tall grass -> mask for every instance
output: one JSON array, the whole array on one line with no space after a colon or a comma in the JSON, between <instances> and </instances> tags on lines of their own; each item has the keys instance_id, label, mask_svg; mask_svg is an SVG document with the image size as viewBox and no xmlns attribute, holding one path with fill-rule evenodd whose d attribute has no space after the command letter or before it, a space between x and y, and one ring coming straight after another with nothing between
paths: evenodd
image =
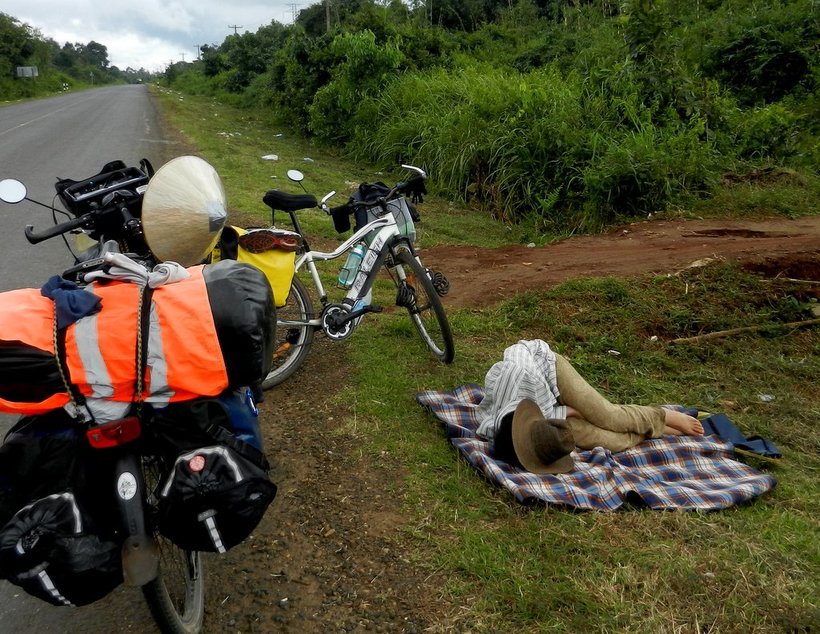
<instances>
[{"instance_id":1,"label":"tall grass","mask_svg":"<svg viewBox=\"0 0 820 634\"><path fill-rule=\"evenodd\" d=\"M525 73L471 63L454 71L440 69L403 75L392 82L380 97L364 108L368 113L367 122L361 125L351 149L356 156L377 161L395 158L437 167L443 191L458 192L462 199L491 208L499 219L517 222L535 210L545 229L560 232L597 228L618 214L657 211L691 193L705 189L720 160L711 142L705 137L702 121L658 123L654 113L640 101L637 85L629 83L629 74L615 87L582 79L577 73L564 74L552 66Z\"/></svg>"}]
</instances>

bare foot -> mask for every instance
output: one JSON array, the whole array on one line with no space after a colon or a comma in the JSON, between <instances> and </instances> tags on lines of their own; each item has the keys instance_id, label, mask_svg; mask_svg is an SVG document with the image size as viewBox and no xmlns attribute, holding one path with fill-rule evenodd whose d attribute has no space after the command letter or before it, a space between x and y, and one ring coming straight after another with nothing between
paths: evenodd
<instances>
[{"instance_id":1,"label":"bare foot","mask_svg":"<svg viewBox=\"0 0 820 634\"><path fill-rule=\"evenodd\" d=\"M671 433L675 435L685 435L698 436L703 435L704 431L701 422L697 419L684 413L675 410L667 409L665 412L665 423L667 429L671 429Z\"/></svg>"},{"instance_id":2,"label":"bare foot","mask_svg":"<svg viewBox=\"0 0 820 634\"><path fill-rule=\"evenodd\" d=\"M683 432L682 432L667 425L666 425L663 430L664 435L673 435L680 436L684 435Z\"/></svg>"}]
</instances>

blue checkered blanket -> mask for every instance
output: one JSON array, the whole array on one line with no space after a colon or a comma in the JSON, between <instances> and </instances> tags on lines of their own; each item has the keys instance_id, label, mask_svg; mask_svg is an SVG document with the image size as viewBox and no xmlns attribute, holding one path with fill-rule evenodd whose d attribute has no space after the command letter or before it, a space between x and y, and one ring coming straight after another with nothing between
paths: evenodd
<instances>
[{"instance_id":1,"label":"blue checkered blanket","mask_svg":"<svg viewBox=\"0 0 820 634\"><path fill-rule=\"evenodd\" d=\"M540 475L529 473L489 456L487 442L476 436L477 421L474 413L483 396L482 387L469 383L452 391L426 391L416 394L417 401L444 423L453 445L488 479L506 488L522 503L536 501L580 509L610 511L617 509L628 501L641 501L652 509L714 510L727 508L751 499L772 489L777 484L774 478L733 459L732 446L719 440L715 436L703 437L669 436L645 441L631 449L616 454L602 448L573 452L576 468L568 474Z\"/></svg>"}]
</instances>

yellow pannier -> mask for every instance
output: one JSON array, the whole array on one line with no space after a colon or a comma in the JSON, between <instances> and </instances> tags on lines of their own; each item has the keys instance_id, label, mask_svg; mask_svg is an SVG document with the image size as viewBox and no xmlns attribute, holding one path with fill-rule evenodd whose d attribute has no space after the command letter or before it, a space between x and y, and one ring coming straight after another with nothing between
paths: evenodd
<instances>
[{"instance_id":1,"label":"yellow pannier","mask_svg":"<svg viewBox=\"0 0 820 634\"><path fill-rule=\"evenodd\" d=\"M233 226L226 226L223 231L219 243L212 253L212 261L223 259L233 259L253 265L264 273L272 289L275 305L280 308L285 305L294 273L296 252L302 246L302 237L297 233L287 230L268 228L247 230Z\"/></svg>"}]
</instances>

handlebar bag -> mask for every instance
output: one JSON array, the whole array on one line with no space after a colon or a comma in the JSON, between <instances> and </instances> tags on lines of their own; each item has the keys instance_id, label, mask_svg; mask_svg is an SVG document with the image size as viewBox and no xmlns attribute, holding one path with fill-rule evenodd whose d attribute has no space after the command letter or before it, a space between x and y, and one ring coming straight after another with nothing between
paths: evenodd
<instances>
[{"instance_id":1,"label":"handlebar bag","mask_svg":"<svg viewBox=\"0 0 820 634\"><path fill-rule=\"evenodd\" d=\"M354 231L358 231L362 227L384 213L380 207L372 207L368 208L357 204L363 201L371 202L381 196L385 196L390 190L384 183L379 182L375 183L362 183L357 190L351 197L349 204L353 207L355 220ZM404 197L400 196L387 202L387 209L394 213L401 234L409 238L411 242L415 242L416 234L414 222L420 221L420 216L415 206L408 202ZM366 237L369 243L375 236L371 233Z\"/></svg>"},{"instance_id":2,"label":"handlebar bag","mask_svg":"<svg viewBox=\"0 0 820 634\"><path fill-rule=\"evenodd\" d=\"M150 178L149 174L135 167L129 167L119 160L105 164L99 173L80 181L69 179L62 179L55 183L55 189L64 206L75 215L79 216L90 211L108 193L118 190L126 190L132 193L141 203L141 187L148 184Z\"/></svg>"}]
</instances>

